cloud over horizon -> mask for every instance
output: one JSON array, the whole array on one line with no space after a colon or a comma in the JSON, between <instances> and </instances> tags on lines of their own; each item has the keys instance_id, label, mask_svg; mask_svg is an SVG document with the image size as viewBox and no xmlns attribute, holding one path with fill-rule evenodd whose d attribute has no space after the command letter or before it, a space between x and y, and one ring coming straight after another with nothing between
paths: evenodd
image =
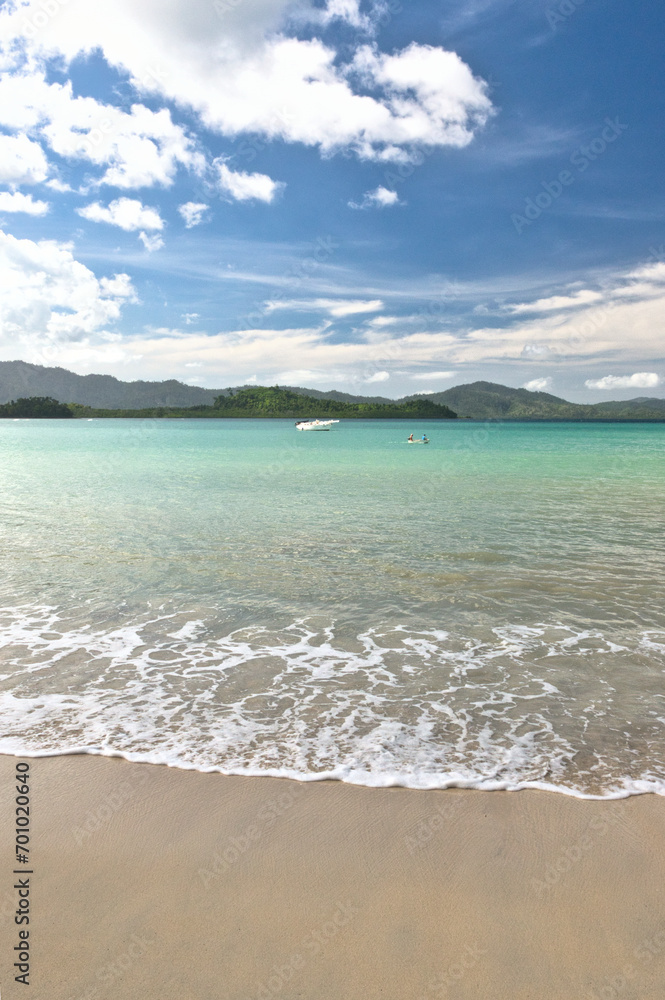
<instances>
[{"instance_id":1,"label":"cloud over horizon","mask_svg":"<svg viewBox=\"0 0 665 1000\"><path fill-rule=\"evenodd\" d=\"M641 372L626 376L615 376L609 375L596 380L592 379L586 380L585 384L588 388L604 390L634 388L655 388L661 384L661 379L659 375L655 373Z\"/></svg>"},{"instance_id":2,"label":"cloud over horizon","mask_svg":"<svg viewBox=\"0 0 665 1000\"><path fill-rule=\"evenodd\" d=\"M628 49L614 49L612 73L595 48L635 29L628 13L616 9L603 21L590 9L571 32L534 32L536 13L518 19L505 1L475 3L441 17L423 0L395 9L376 0L249 0L191 5L182 0L98 0L6 0L0 9L0 211L5 243L0 265L5 353L13 336L27 358L45 351L76 370L94 363L110 372L178 378L183 364L200 366L203 381L267 379L289 370L348 389L382 377L393 393L478 378L577 394L663 388L661 330L665 293L665 250L660 229L665 212L658 176L645 173L643 163L660 161L660 115L651 92L632 74L626 93L613 90L629 69ZM540 214L518 235L510 215L528 203ZM608 113L619 117L621 141L600 143ZM124 275L132 293L108 292L113 275ZM657 72L652 52L643 52L645 76ZM629 107L640 108L648 125L638 131ZM83 300L76 297L72 275L81 274ZM510 19L511 32L493 32ZM546 59L525 59L536 48ZM569 169L573 183L558 180Z\"/></svg>"}]
</instances>

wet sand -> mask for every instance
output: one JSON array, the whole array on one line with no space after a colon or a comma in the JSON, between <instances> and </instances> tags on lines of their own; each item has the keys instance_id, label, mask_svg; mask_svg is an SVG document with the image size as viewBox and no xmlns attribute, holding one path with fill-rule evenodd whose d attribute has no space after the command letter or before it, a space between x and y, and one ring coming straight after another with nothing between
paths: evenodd
<instances>
[{"instance_id":1,"label":"wet sand","mask_svg":"<svg viewBox=\"0 0 665 1000\"><path fill-rule=\"evenodd\" d=\"M13 964L19 929L13 922L19 890L14 889L14 757L0 757L0 824L2 851L0 898L0 987L3 1000L140 1000L439 1000L551 1000L661 998L665 993L665 799L651 795L615 802L583 801L547 792L422 791L363 788L331 782L302 783L268 778L228 777L90 756L31 759L30 987L15 982Z\"/></svg>"}]
</instances>

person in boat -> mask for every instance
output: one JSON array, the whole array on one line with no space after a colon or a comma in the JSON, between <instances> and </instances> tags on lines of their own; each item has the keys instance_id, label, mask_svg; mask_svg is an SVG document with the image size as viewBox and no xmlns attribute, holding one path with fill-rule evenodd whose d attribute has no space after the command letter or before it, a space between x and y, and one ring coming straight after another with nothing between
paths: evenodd
<instances>
[{"instance_id":1,"label":"person in boat","mask_svg":"<svg viewBox=\"0 0 665 1000\"><path fill-rule=\"evenodd\" d=\"M427 442L428 440L427 436L424 434L423 433L422 440L423 442Z\"/></svg>"},{"instance_id":2,"label":"person in boat","mask_svg":"<svg viewBox=\"0 0 665 1000\"><path fill-rule=\"evenodd\" d=\"M409 442L413 442L414 441L414 437L412 432L409 436L408 440Z\"/></svg>"}]
</instances>

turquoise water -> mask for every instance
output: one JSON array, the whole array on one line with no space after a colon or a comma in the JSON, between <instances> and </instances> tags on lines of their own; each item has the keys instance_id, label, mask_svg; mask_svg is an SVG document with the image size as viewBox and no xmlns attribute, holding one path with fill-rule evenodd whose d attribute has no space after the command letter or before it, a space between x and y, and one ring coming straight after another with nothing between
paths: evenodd
<instances>
[{"instance_id":1,"label":"turquoise water","mask_svg":"<svg viewBox=\"0 0 665 1000\"><path fill-rule=\"evenodd\" d=\"M92 421L0 421L0 538L4 568L0 598L0 751L42 753L84 749L225 772L288 774L302 779L331 776L362 783L442 787L451 783L493 787L553 786L579 795L665 789L663 671L665 664L664 568L662 550L665 425L521 424L342 422L327 433L297 433L291 421L179 420L96 420ZM408 432L430 435L428 446L407 446Z\"/></svg>"}]
</instances>

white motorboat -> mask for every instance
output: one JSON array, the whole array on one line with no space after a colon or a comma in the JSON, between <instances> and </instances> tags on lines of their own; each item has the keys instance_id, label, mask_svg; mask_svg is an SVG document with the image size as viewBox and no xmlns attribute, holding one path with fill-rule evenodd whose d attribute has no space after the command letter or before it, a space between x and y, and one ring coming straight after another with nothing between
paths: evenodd
<instances>
[{"instance_id":1,"label":"white motorboat","mask_svg":"<svg viewBox=\"0 0 665 1000\"><path fill-rule=\"evenodd\" d=\"M295 422L296 429L300 431L329 431L332 424L340 423L338 419L322 420L314 419L316 420L306 420Z\"/></svg>"}]
</instances>

